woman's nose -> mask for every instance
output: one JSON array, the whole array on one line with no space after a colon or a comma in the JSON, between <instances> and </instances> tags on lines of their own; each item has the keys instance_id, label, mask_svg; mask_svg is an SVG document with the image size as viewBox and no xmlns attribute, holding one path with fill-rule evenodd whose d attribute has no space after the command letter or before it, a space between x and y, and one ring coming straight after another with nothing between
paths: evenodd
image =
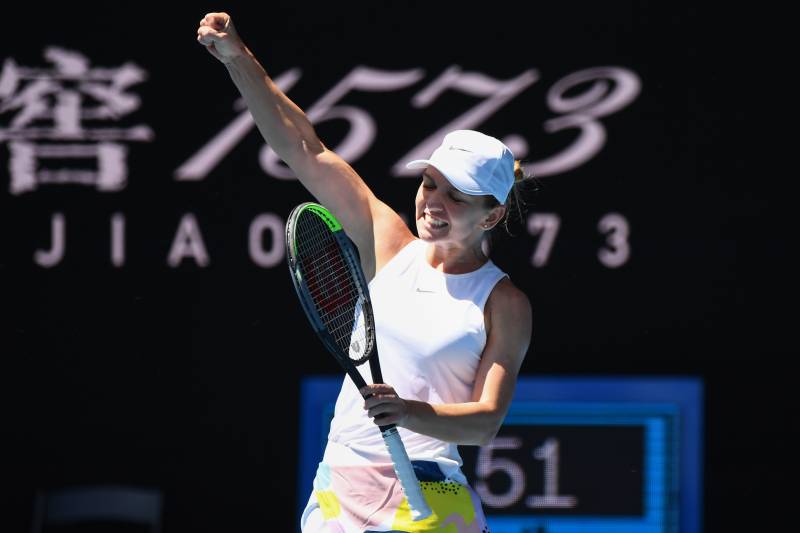
<instances>
[{"instance_id":1,"label":"woman's nose","mask_svg":"<svg viewBox=\"0 0 800 533\"><path fill-rule=\"evenodd\" d=\"M434 212L443 210L443 204L440 197L435 194L431 194L431 195L425 198L426 208L430 211Z\"/></svg>"},{"instance_id":2,"label":"woman's nose","mask_svg":"<svg viewBox=\"0 0 800 533\"><path fill-rule=\"evenodd\" d=\"M430 205L435 205L440 208L442 204L442 198L440 189L436 188L438 189L428 190L424 191L424 195L426 202Z\"/></svg>"}]
</instances>

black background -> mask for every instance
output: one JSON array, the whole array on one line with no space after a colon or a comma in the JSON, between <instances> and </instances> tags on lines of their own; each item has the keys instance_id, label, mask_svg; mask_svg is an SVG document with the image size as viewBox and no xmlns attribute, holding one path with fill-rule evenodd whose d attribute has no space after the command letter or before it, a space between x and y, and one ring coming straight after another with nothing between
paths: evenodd
<instances>
[{"instance_id":1,"label":"black background","mask_svg":"<svg viewBox=\"0 0 800 533\"><path fill-rule=\"evenodd\" d=\"M523 374L641 374L702 376L706 384L705 531L724 531L778 520L784 509L774 501L789 478L791 423L788 400L789 313L778 313L789 298L782 276L788 272L788 247L780 238L782 223L764 165L754 165L754 144L766 136L752 124L763 54L752 46L756 22L749 15L679 4L624 2L533 5L503 1L479 4L406 2L305 4L282 1L266 4L197 2L183 7L155 4L45 7L17 4L6 17L0 55L26 66L44 66L43 47L53 44L80 51L101 67L133 61L148 71L150 79L132 89L144 103L124 124L147 123L156 133L155 143L130 143L129 184L123 191L107 195L85 186L47 186L17 197L8 193L7 148L0 148L0 304L3 466L0 487L2 531L27 530L35 489L88 482L159 486L165 493L165 531L236 531L291 530L295 527L298 382L304 374L339 372L307 328L283 268L260 269L247 258L247 229L255 215L268 211L285 217L294 204L310 199L298 184L266 177L256 161L261 141L254 131L201 182L177 182L172 172L233 118L237 94L223 67L194 42L197 22L208 10L231 11L241 35L272 75L300 66L304 77L289 94L302 108L310 105L357 64L390 70L425 68L423 83L386 95L349 94L344 103L368 109L379 125L377 142L354 166L382 199L408 213L417 182L389 177L389 166L423 138L477 102L457 93L422 111L407 104L415 92L452 64L505 80L529 68L538 68L542 79L479 128L497 136L518 132L530 141L533 161L556 152L571 142L570 136L547 136L541 125L551 116L544 94L558 79L585 68L615 64L633 70L642 80L642 92L630 106L601 120L609 135L604 149L586 164L565 174L544 178L531 210L560 215L563 224L547 267L534 269L527 263L537 241L526 234L499 242L493 258L530 297L534 308L534 339ZM616 271L600 266L594 254L604 244L596 223L606 212L621 212L631 223L632 260ZM174 270L165 261L180 219L187 212L196 216L212 261L205 269L187 261ZM45 270L33 264L33 251L49 246L50 216L62 211L67 221L67 253L61 265ZM119 211L127 218L127 263L119 270L109 264L109 217ZM329 145L344 133L333 121L318 130Z\"/></svg>"}]
</instances>

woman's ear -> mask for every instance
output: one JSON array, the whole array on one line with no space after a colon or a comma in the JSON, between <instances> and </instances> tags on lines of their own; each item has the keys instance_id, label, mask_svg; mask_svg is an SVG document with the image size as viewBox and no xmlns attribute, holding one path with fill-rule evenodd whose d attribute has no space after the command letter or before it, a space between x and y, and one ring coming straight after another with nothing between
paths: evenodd
<instances>
[{"instance_id":1,"label":"woman's ear","mask_svg":"<svg viewBox=\"0 0 800 533\"><path fill-rule=\"evenodd\" d=\"M487 216L484 220L482 224L482 228L487 231L491 229L495 226L501 221L505 215L506 211L506 205L498 205L493 207Z\"/></svg>"}]
</instances>

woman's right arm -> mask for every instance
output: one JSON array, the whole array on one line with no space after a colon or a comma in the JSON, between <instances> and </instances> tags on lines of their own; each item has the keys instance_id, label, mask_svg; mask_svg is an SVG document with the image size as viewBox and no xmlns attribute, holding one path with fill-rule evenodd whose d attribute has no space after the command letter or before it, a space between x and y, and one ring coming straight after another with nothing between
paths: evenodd
<instances>
[{"instance_id":1,"label":"woman's right arm","mask_svg":"<svg viewBox=\"0 0 800 533\"><path fill-rule=\"evenodd\" d=\"M304 112L280 90L238 36L229 16L224 13L209 13L200 22L197 39L213 55L225 65L246 103L262 136L279 157L290 167L301 182L317 200L331 210L360 251L367 277L371 278L376 270L413 237L397 214L377 199L362 179L347 162L324 146ZM380 235L382 239L376 240L375 235Z\"/></svg>"}]
</instances>

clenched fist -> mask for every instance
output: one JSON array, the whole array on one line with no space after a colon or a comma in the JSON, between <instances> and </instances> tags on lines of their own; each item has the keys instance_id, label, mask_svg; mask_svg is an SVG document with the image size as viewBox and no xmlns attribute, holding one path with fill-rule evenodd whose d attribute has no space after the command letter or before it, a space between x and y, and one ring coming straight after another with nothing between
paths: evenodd
<instances>
[{"instance_id":1,"label":"clenched fist","mask_svg":"<svg viewBox=\"0 0 800 533\"><path fill-rule=\"evenodd\" d=\"M200 44L204 45L211 54L223 63L227 63L239 56L245 54L246 49L235 28L231 18L228 14L224 13L208 13L200 20L199 27L197 31L197 39Z\"/></svg>"}]
</instances>

